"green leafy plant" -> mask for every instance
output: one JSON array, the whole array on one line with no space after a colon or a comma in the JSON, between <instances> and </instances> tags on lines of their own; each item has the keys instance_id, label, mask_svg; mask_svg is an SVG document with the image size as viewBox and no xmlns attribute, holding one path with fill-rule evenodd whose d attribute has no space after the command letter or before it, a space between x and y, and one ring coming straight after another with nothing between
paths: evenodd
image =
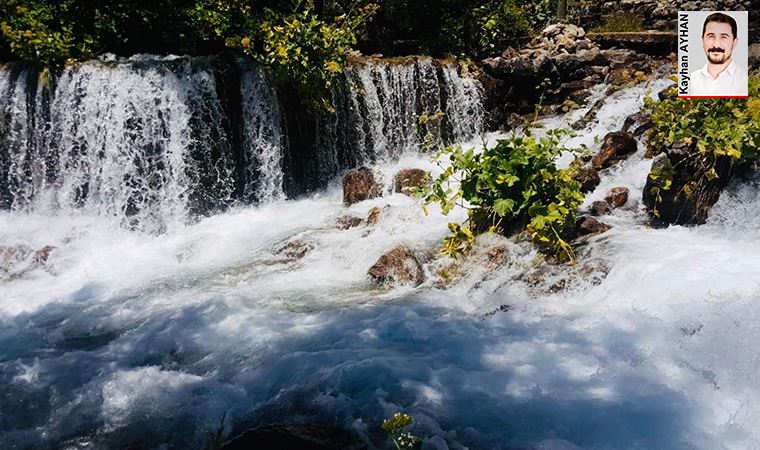
<instances>
[{"instance_id":1,"label":"green leafy plant","mask_svg":"<svg viewBox=\"0 0 760 450\"><path fill-rule=\"evenodd\" d=\"M555 160L564 150L578 153L579 149L567 149L559 143L568 132L561 130L548 130L543 138L535 138L530 135L512 137L498 141L497 145L477 153L471 149L465 151L460 147L449 147L440 152L436 159L448 158L448 164L437 178L421 192L426 204L439 204L444 214L448 214L457 205L468 209L468 218L465 224L450 224L451 235L445 239L442 253L453 256L469 252L476 234L488 231L509 234L524 231L545 250L561 259L574 261L574 254L568 239L574 228L577 208L585 199L580 190L580 183L571 178L576 168L556 169Z\"/></svg>"},{"instance_id":2,"label":"green leafy plant","mask_svg":"<svg viewBox=\"0 0 760 450\"><path fill-rule=\"evenodd\" d=\"M421 440L417 437L408 432L403 431L413 423L413 418L405 413L397 412L389 419L384 420L382 424L382 429L386 431L393 442L397 450L408 450L419 449L421 446Z\"/></svg>"},{"instance_id":3,"label":"green leafy plant","mask_svg":"<svg viewBox=\"0 0 760 450\"><path fill-rule=\"evenodd\" d=\"M755 73L749 77L749 99L695 99L675 98L672 91L670 97L658 102L648 98L645 101L645 111L651 115L653 125L648 134L648 155L652 156L662 152L675 143L682 142L689 144L696 143L695 147L697 151L692 157L702 160L704 176L710 178L715 177L714 161L717 157L726 156L738 162L756 161L760 155L760 74Z\"/></svg>"},{"instance_id":4,"label":"green leafy plant","mask_svg":"<svg viewBox=\"0 0 760 450\"><path fill-rule=\"evenodd\" d=\"M87 42L77 43L75 37L72 24L62 20L62 16L70 6L70 2L63 2L57 8L44 1L20 0L8 0L0 16L0 30L4 39L8 44L12 53L24 61L37 62L50 66L56 66L72 60L79 56L87 56L91 53Z\"/></svg>"},{"instance_id":5,"label":"green leafy plant","mask_svg":"<svg viewBox=\"0 0 760 450\"><path fill-rule=\"evenodd\" d=\"M658 208L662 204L665 193L675 187L676 191L669 193L668 198L681 198L692 199L698 212L708 209L717 198L721 185L725 185L741 168L757 161L760 156L760 75L754 74L749 77L749 99L691 99L677 98L674 86L660 102L646 98L644 111L650 114L653 125L648 134L647 156L653 156L664 152L669 156L650 172L652 202L651 211L655 217L661 217ZM671 155L667 153L676 146L679 150Z\"/></svg>"},{"instance_id":6,"label":"green leafy plant","mask_svg":"<svg viewBox=\"0 0 760 450\"><path fill-rule=\"evenodd\" d=\"M632 12L618 12L604 16L602 24L589 30L592 32L634 32L643 31L644 27L642 19L640 15Z\"/></svg>"},{"instance_id":7,"label":"green leafy plant","mask_svg":"<svg viewBox=\"0 0 760 450\"><path fill-rule=\"evenodd\" d=\"M329 99L329 90L339 81L349 53L357 41L357 35L380 8L374 3L360 5L358 1L351 2L347 12L329 20L320 18L316 12L313 0L297 1L290 11L272 9L254 10L249 3L242 0L217 0L210 2L198 1L188 13L196 28L203 30L206 36L224 39L226 46L241 50L266 67L279 87L296 86L309 107L333 111Z\"/></svg>"},{"instance_id":8,"label":"green leafy plant","mask_svg":"<svg viewBox=\"0 0 760 450\"><path fill-rule=\"evenodd\" d=\"M531 28L525 10L519 7L514 0L492 0L480 3L475 6L463 11L453 9L443 16L442 32L439 38L444 40L449 53L464 56L484 57L492 54L499 53L508 46L516 44L522 36L526 36Z\"/></svg>"}]
</instances>

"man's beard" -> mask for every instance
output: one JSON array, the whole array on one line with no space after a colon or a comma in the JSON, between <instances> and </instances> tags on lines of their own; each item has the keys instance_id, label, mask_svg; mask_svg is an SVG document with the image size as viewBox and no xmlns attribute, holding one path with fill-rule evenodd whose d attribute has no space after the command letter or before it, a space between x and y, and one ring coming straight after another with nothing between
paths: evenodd
<instances>
[{"instance_id":1,"label":"man's beard","mask_svg":"<svg viewBox=\"0 0 760 450\"><path fill-rule=\"evenodd\" d=\"M721 64L725 62L731 55L730 53L726 54L726 52L722 49L714 48L710 48L707 53L707 57L708 61L712 64ZM721 53L718 57L714 57L711 55L712 52Z\"/></svg>"}]
</instances>

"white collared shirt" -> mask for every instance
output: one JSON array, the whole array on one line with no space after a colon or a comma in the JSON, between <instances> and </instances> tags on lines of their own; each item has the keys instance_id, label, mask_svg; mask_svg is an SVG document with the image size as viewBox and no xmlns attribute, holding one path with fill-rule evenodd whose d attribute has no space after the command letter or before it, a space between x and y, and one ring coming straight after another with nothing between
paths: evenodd
<instances>
[{"instance_id":1,"label":"white collared shirt","mask_svg":"<svg viewBox=\"0 0 760 450\"><path fill-rule=\"evenodd\" d=\"M690 95L697 96L748 96L748 77L746 69L741 68L733 60L714 80L708 72L706 64L700 69L691 73L690 86Z\"/></svg>"}]
</instances>

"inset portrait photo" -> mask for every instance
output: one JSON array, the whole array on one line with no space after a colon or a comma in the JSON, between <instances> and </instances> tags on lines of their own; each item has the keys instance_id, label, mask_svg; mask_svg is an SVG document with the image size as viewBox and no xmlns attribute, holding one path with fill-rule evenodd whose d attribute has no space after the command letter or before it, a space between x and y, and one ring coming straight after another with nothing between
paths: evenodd
<instances>
[{"instance_id":1,"label":"inset portrait photo","mask_svg":"<svg viewBox=\"0 0 760 450\"><path fill-rule=\"evenodd\" d=\"M678 96L688 98L739 98L748 96L748 11L679 11L678 16Z\"/></svg>"}]
</instances>

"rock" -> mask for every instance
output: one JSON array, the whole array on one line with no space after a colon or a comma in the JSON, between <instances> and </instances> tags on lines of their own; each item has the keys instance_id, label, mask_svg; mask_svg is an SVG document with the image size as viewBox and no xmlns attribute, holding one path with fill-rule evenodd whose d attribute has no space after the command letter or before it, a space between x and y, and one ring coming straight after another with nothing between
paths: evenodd
<instances>
[{"instance_id":1,"label":"rock","mask_svg":"<svg viewBox=\"0 0 760 450\"><path fill-rule=\"evenodd\" d=\"M374 207L369 210L368 214L367 221L366 220L367 225L373 225L377 224L380 220L381 216L381 209L378 207Z\"/></svg>"},{"instance_id":2,"label":"rock","mask_svg":"<svg viewBox=\"0 0 760 450\"><path fill-rule=\"evenodd\" d=\"M412 168L407 168L399 171L394 178L394 192L399 192L410 196L414 189L422 186L426 183L429 177L428 173L422 169Z\"/></svg>"},{"instance_id":3,"label":"rock","mask_svg":"<svg viewBox=\"0 0 760 450\"><path fill-rule=\"evenodd\" d=\"M557 39L556 44L556 50L565 49L570 53L574 52L576 48L576 44L575 40L570 37L563 35Z\"/></svg>"},{"instance_id":4,"label":"rock","mask_svg":"<svg viewBox=\"0 0 760 450\"><path fill-rule=\"evenodd\" d=\"M611 211L610 205L605 201L594 201L591 206L591 211L592 215L597 216L605 215L610 213Z\"/></svg>"},{"instance_id":5,"label":"rock","mask_svg":"<svg viewBox=\"0 0 760 450\"><path fill-rule=\"evenodd\" d=\"M749 66L755 69L760 68L760 43L754 43L748 46L748 62Z\"/></svg>"},{"instance_id":6,"label":"rock","mask_svg":"<svg viewBox=\"0 0 760 450\"><path fill-rule=\"evenodd\" d=\"M652 225L667 225L671 224L688 225L700 224L705 222L712 207L717 201L722 191L732 179L748 170L750 165L746 163L738 164L728 156L720 156L716 158L713 168L717 177L709 179L705 176L701 158L691 157L698 154L696 139L690 143L680 142L672 145L654 159L643 192L643 201L653 218Z\"/></svg>"},{"instance_id":7,"label":"rock","mask_svg":"<svg viewBox=\"0 0 760 450\"><path fill-rule=\"evenodd\" d=\"M554 23L556 24L551 24L546 27L545 28L542 32L542 36L548 37L552 37L560 35L562 33L564 26L564 24Z\"/></svg>"},{"instance_id":8,"label":"rock","mask_svg":"<svg viewBox=\"0 0 760 450\"><path fill-rule=\"evenodd\" d=\"M629 155L637 150L637 144L632 134L618 131L608 133L604 138L603 144L599 153L592 158L592 167L597 170L600 170L611 166L619 162Z\"/></svg>"},{"instance_id":9,"label":"rock","mask_svg":"<svg viewBox=\"0 0 760 450\"><path fill-rule=\"evenodd\" d=\"M220 450L279 449L324 450L357 449L364 448L359 437L351 431L331 426L318 424L304 424L300 425L270 425L247 431L235 437L221 446Z\"/></svg>"},{"instance_id":10,"label":"rock","mask_svg":"<svg viewBox=\"0 0 760 450\"><path fill-rule=\"evenodd\" d=\"M611 207L616 208L623 206L628 201L629 193L629 189L625 187L613 187L605 199L606 201Z\"/></svg>"},{"instance_id":11,"label":"rock","mask_svg":"<svg viewBox=\"0 0 760 450\"><path fill-rule=\"evenodd\" d=\"M282 256L290 260L297 260L303 258L312 248L306 243L300 240L295 240L286 243L280 247L275 251L275 254Z\"/></svg>"},{"instance_id":12,"label":"rock","mask_svg":"<svg viewBox=\"0 0 760 450\"><path fill-rule=\"evenodd\" d=\"M335 227L341 230L345 230L356 227L364 223L364 219L360 217L347 215L346 216L342 216L337 219Z\"/></svg>"},{"instance_id":13,"label":"rock","mask_svg":"<svg viewBox=\"0 0 760 450\"><path fill-rule=\"evenodd\" d=\"M600 183L600 178L597 170L587 166L579 168L576 172L573 173L572 178L576 181L581 182L581 192L586 193L593 191Z\"/></svg>"},{"instance_id":14,"label":"rock","mask_svg":"<svg viewBox=\"0 0 760 450\"><path fill-rule=\"evenodd\" d=\"M583 66L606 65L606 60L598 48L592 48L588 50L584 50L571 54L561 54L553 58L555 64L560 72L564 74L568 74L572 73L579 68Z\"/></svg>"},{"instance_id":15,"label":"rock","mask_svg":"<svg viewBox=\"0 0 760 450\"><path fill-rule=\"evenodd\" d=\"M619 32L589 33L585 36L601 48L625 48L634 50L643 54L658 55L667 55L669 52L677 50L677 35L675 31L669 32L655 32L646 31L642 32ZM688 11L688 9L681 8L682 11ZM675 18L675 14L671 17Z\"/></svg>"},{"instance_id":16,"label":"rock","mask_svg":"<svg viewBox=\"0 0 760 450\"><path fill-rule=\"evenodd\" d=\"M382 186L375 180L374 173L368 167L362 167L358 169L349 171L345 176L343 180L343 197L345 205L350 205L365 200L381 196L382 190Z\"/></svg>"},{"instance_id":17,"label":"rock","mask_svg":"<svg viewBox=\"0 0 760 450\"><path fill-rule=\"evenodd\" d=\"M34 254L33 258L34 262L41 264L45 264L48 260L51 252L57 248L55 246L47 245L41 249L37 250Z\"/></svg>"},{"instance_id":18,"label":"rock","mask_svg":"<svg viewBox=\"0 0 760 450\"><path fill-rule=\"evenodd\" d=\"M586 216L581 216L576 222L576 234L581 237L586 236L590 236L600 234L606 232L612 227L594 218Z\"/></svg>"},{"instance_id":19,"label":"rock","mask_svg":"<svg viewBox=\"0 0 760 450\"><path fill-rule=\"evenodd\" d=\"M625 119L622 131L625 132L630 132L636 137L640 137L653 126L652 119L650 115L642 112L638 112L629 116Z\"/></svg>"},{"instance_id":20,"label":"rock","mask_svg":"<svg viewBox=\"0 0 760 450\"><path fill-rule=\"evenodd\" d=\"M418 287L424 280L424 273L422 265L412 251L404 246L400 246L393 249L380 257L377 261L367 272L375 284L380 285L406 285L411 284Z\"/></svg>"},{"instance_id":21,"label":"rock","mask_svg":"<svg viewBox=\"0 0 760 450\"><path fill-rule=\"evenodd\" d=\"M24 244L17 244L19 245L0 246L0 270L7 272L12 270L15 267L27 260L34 251L32 247Z\"/></svg>"}]
</instances>

